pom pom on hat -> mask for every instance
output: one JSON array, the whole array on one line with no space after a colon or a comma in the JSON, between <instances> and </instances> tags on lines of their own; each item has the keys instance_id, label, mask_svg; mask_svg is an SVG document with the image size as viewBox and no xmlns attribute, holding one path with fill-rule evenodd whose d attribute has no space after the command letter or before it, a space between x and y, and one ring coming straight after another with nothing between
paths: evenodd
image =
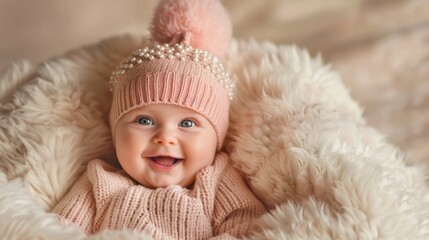
<instances>
[{"instance_id":1,"label":"pom pom on hat","mask_svg":"<svg viewBox=\"0 0 429 240\"><path fill-rule=\"evenodd\" d=\"M158 5L155 11L151 27L151 33L154 40L160 43L171 43L178 34L187 34L190 45L195 48L205 50L216 56L223 58L231 39L232 31L231 23L227 12L218 0L162 0Z\"/></svg>"}]
</instances>

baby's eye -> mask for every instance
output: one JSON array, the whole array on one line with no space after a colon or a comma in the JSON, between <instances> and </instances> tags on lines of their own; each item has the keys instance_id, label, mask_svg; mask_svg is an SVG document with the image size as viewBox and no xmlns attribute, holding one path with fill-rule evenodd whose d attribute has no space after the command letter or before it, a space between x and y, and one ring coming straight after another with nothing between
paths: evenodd
<instances>
[{"instance_id":1,"label":"baby's eye","mask_svg":"<svg viewBox=\"0 0 429 240\"><path fill-rule=\"evenodd\" d=\"M183 120L180 124L181 127L187 128L192 127L196 125L194 121L187 119L185 120Z\"/></svg>"},{"instance_id":2,"label":"baby's eye","mask_svg":"<svg viewBox=\"0 0 429 240\"><path fill-rule=\"evenodd\" d=\"M146 116L141 116L143 117L139 117L136 121L138 124L145 125L152 125L154 124L152 119L151 118Z\"/></svg>"}]
</instances>

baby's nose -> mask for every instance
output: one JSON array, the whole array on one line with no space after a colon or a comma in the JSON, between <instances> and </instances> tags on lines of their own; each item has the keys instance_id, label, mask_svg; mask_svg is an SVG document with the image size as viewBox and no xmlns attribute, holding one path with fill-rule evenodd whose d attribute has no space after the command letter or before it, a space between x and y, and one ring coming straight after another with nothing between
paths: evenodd
<instances>
[{"instance_id":1,"label":"baby's nose","mask_svg":"<svg viewBox=\"0 0 429 240\"><path fill-rule=\"evenodd\" d=\"M153 143L160 145L173 145L177 144L177 138L170 134L167 134L163 133L158 135L153 138Z\"/></svg>"}]
</instances>

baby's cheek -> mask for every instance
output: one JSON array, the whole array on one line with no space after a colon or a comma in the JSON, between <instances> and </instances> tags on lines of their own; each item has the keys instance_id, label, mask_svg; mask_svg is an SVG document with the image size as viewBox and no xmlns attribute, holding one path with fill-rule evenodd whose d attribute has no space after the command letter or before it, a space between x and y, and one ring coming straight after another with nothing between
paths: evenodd
<instances>
[{"instance_id":1,"label":"baby's cheek","mask_svg":"<svg viewBox=\"0 0 429 240\"><path fill-rule=\"evenodd\" d=\"M216 150L217 142L210 138L206 137L200 139L193 144L194 147L192 148L200 155L210 155L214 154Z\"/></svg>"},{"instance_id":2,"label":"baby's cheek","mask_svg":"<svg viewBox=\"0 0 429 240\"><path fill-rule=\"evenodd\" d=\"M144 134L140 134L138 131L131 129L125 129L122 131L117 133L116 141L116 145L123 147L130 148L132 149L144 143Z\"/></svg>"}]
</instances>

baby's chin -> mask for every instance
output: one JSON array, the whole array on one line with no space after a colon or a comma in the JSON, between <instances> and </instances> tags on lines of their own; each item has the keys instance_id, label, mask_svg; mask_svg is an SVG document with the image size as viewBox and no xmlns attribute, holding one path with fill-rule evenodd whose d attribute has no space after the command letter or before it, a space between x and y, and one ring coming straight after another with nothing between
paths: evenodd
<instances>
[{"instance_id":1,"label":"baby's chin","mask_svg":"<svg viewBox=\"0 0 429 240\"><path fill-rule=\"evenodd\" d=\"M172 186L179 186L183 188L193 189L192 188L194 184L195 178L194 176L193 178L189 179L184 179L180 181L176 181L172 180L168 181L168 180L152 182L151 183L147 182L139 182L140 184L141 185L147 188L154 189L162 188L166 188Z\"/></svg>"}]
</instances>

